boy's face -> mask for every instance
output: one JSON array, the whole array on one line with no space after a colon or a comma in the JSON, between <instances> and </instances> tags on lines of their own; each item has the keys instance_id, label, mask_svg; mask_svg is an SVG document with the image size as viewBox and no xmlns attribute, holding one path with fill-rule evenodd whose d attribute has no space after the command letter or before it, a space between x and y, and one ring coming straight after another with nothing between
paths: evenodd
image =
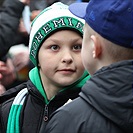
<instances>
[{"instance_id":1,"label":"boy's face","mask_svg":"<svg viewBox=\"0 0 133 133\"><path fill-rule=\"evenodd\" d=\"M40 72L42 76L42 81L45 85L45 83L50 84L61 87L64 86L70 85L71 84L78 80L82 75L84 71L84 68L81 59L81 53L82 41L82 37L77 33L73 31L67 30L63 30L55 33L45 40L41 47L39 51L38 57L40 69Z\"/></svg>"}]
</instances>

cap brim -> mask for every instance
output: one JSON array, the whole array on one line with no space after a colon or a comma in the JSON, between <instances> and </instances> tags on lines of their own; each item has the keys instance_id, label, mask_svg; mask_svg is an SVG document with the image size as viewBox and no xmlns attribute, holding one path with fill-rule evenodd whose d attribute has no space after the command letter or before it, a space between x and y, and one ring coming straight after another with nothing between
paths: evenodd
<instances>
[{"instance_id":1,"label":"cap brim","mask_svg":"<svg viewBox=\"0 0 133 133\"><path fill-rule=\"evenodd\" d=\"M81 2L79 3L74 3L69 6L69 9L71 13L80 18L84 18L86 13L86 9L88 4L88 2L82 2L84 3Z\"/></svg>"}]
</instances>

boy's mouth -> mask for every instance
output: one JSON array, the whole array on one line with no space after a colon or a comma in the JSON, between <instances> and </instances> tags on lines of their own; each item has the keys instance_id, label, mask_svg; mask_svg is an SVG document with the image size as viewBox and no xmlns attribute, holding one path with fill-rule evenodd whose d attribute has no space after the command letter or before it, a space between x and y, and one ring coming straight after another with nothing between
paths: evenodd
<instances>
[{"instance_id":1,"label":"boy's mouth","mask_svg":"<svg viewBox=\"0 0 133 133\"><path fill-rule=\"evenodd\" d=\"M69 69L65 68L65 69L56 70L59 72L65 74L71 74L77 71L73 69Z\"/></svg>"}]
</instances>

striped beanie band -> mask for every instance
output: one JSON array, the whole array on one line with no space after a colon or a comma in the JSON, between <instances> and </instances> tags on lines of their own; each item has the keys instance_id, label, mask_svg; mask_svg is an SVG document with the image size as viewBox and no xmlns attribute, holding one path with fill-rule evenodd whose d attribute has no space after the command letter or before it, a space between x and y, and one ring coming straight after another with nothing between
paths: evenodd
<instances>
[{"instance_id":1,"label":"striped beanie band","mask_svg":"<svg viewBox=\"0 0 133 133\"><path fill-rule=\"evenodd\" d=\"M30 37L29 46L30 58L34 65L37 66L38 64L38 53L39 49L46 38L53 33L59 30L64 29L68 29L73 30L77 32L82 35L83 35L83 30L84 20L79 18L74 15L68 10L68 6L64 4L60 3L62 2L59 2L55 3L49 7L45 8L33 21L31 27Z\"/></svg>"}]
</instances>

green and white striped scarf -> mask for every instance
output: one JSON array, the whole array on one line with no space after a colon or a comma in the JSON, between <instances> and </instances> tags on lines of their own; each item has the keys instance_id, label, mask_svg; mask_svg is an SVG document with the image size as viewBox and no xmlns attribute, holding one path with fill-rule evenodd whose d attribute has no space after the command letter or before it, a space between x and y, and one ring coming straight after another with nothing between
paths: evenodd
<instances>
[{"instance_id":1,"label":"green and white striped scarf","mask_svg":"<svg viewBox=\"0 0 133 133\"><path fill-rule=\"evenodd\" d=\"M28 91L27 88L25 88L19 92L15 98L12 104L9 115L8 120L7 129L7 133L19 133L20 129L19 131L19 123L20 113L21 109L26 97Z\"/></svg>"}]
</instances>

